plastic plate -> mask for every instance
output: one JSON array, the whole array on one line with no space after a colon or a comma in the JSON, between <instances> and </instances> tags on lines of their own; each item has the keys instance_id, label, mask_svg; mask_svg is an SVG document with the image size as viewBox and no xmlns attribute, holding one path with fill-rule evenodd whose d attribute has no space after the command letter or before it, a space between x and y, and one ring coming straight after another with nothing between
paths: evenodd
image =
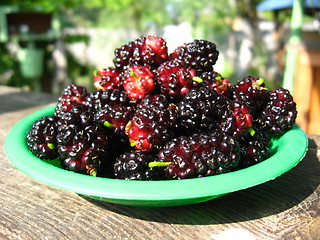
<instances>
[{"instance_id":1,"label":"plastic plate","mask_svg":"<svg viewBox=\"0 0 320 240\"><path fill-rule=\"evenodd\" d=\"M305 155L307 148L307 138L305 134L298 125L294 125L293 129L284 134L281 138L272 140L271 157L260 163L245 169L213 176L192 179L178 180L148 181L129 180L112 179L89 176L73 172L60 168L58 161L45 161L36 157L28 150L25 139L26 134L34 121L43 116L50 115L54 112L55 106L50 106L31 114L20 121L11 129L6 138L5 143L5 151L9 159L14 165L18 169L29 176L37 180L52 186L112 203L135 206L171 206L191 204L202 202L216 198L223 195L248 188L276 178L294 167Z\"/></svg>"}]
</instances>

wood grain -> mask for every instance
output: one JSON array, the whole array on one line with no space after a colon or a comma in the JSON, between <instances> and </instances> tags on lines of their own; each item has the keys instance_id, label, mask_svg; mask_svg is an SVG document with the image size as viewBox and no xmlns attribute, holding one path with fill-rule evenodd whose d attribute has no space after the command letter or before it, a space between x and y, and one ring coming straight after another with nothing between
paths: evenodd
<instances>
[{"instance_id":1,"label":"wood grain","mask_svg":"<svg viewBox=\"0 0 320 240\"><path fill-rule=\"evenodd\" d=\"M184 240L205 239L223 240L227 239L254 240L267 239L319 239L320 209L320 170L319 155L320 136L309 135L309 149L304 159L293 169L270 182L199 204L187 206L156 208L128 207L103 202L52 187L32 179L15 169L6 157L2 147L0 151L0 239L134 239L180 239ZM50 98L44 100L37 106L31 104L31 96L27 95L23 107L17 103L16 94L6 94L7 107L0 109L0 139L1 145L7 133L16 122L28 114L50 103ZM13 105L17 110L10 108L11 101ZM0 100L3 93L0 86Z\"/></svg>"},{"instance_id":2,"label":"wood grain","mask_svg":"<svg viewBox=\"0 0 320 240\"><path fill-rule=\"evenodd\" d=\"M320 128L317 126L320 121L320 110L319 112L320 103L320 54L319 50L313 50L315 51L300 49L298 61L296 69L296 73L293 96L297 104L298 115L297 118L297 122L301 127L305 131L312 134L320 135Z\"/></svg>"},{"instance_id":3,"label":"wood grain","mask_svg":"<svg viewBox=\"0 0 320 240\"><path fill-rule=\"evenodd\" d=\"M310 103L309 121L308 130L309 133L318 134L319 136L320 132L319 124L320 120L320 66L313 68L313 75L314 79L312 88L311 93L311 97L312 101ZM319 63L320 61L320 52L319 54Z\"/></svg>"},{"instance_id":4,"label":"wood grain","mask_svg":"<svg viewBox=\"0 0 320 240\"><path fill-rule=\"evenodd\" d=\"M313 78L314 80L313 72L313 68L312 64L308 60L308 56L309 56L308 52L304 51L300 51L298 60L296 68L296 75L294 84L294 88L293 95L294 99L297 104L297 109L298 113L296 121L303 130L307 132L309 127L310 109L311 95L313 84Z\"/></svg>"}]
</instances>

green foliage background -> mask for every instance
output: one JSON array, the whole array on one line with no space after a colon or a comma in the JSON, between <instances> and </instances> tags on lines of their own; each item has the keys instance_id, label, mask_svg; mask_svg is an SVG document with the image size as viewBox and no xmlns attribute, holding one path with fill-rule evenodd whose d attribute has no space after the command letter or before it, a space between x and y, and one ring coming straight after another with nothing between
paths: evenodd
<instances>
[{"instance_id":1,"label":"green foliage background","mask_svg":"<svg viewBox=\"0 0 320 240\"><path fill-rule=\"evenodd\" d=\"M59 21L62 29L66 27L83 27L113 29L122 29L128 32L133 31L138 32L141 36L144 35L151 29L161 34L165 25L177 25L184 22L190 23L194 38L202 38L210 40L219 41L224 45L224 36L230 33L233 22L236 17L242 17L250 20L250 23L254 26L258 20L256 9L257 4L262 0L170 0L91 0L71 0L67 1L63 0L26 0L22 1L18 0L2 0L0 6L16 6L22 11L34 10L52 13ZM95 66L85 66L75 60L72 56L68 56L69 65L68 72L72 80L91 78L92 71ZM5 44L1 44L0 67L0 74L5 72L8 69L16 69L17 65L16 61L5 49ZM81 41L87 42L90 36L64 36L63 38L66 43ZM26 83L17 79L21 78L17 70L10 81L3 84L20 86ZM232 75L232 69L227 69L226 73ZM119 41L119 45L124 43Z\"/></svg>"}]
</instances>

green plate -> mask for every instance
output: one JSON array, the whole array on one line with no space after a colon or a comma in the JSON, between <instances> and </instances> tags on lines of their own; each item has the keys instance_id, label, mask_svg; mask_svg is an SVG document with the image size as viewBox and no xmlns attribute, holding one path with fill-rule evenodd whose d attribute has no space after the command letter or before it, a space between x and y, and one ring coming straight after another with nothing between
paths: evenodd
<instances>
[{"instance_id":1,"label":"green plate","mask_svg":"<svg viewBox=\"0 0 320 240\"><path fill-rule=\"evenodd\" d=\"M45 161L36 157L28 150L25 139L26 134L34 121L43 116L53 114L55 106L50 106L34 113L24 118L13 127L8 134L5 141L5 151L10 161L14 164L16 168L33 178L37 180L55 187L91 197L104 201L112 203L135 206L171 206L191 204L197 203L213 199L223 195L251 187L273 179L293 168L305 155L307 148L307 138L305 134L297 124L279 139L273 140L271 152L272 156L263 162L247 168L233 172L212 176L200 178L180 180L148 181L124 180L93 177L65 170L59 167L58 161Z\"/></svg>"}]
</instances>

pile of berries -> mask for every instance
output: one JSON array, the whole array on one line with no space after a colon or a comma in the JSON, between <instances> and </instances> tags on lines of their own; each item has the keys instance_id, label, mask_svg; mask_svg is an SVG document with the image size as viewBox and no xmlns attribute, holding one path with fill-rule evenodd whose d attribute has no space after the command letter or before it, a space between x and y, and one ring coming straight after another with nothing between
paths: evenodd
<instances>
[{"instance_id":1,"label":"pile of berries","mask_svg":"<svg viewBox=\"0 0 320 240\"><path fill-rule=\"evenodd\" d=\"M59 99L53 115L43 117L34 122L26 137L28 147L33 154L42 159L59 159L62 167L68 170L93 176L131 180L157 180L194 178L214 175L234 171L254 165L270 157L270 140L281 136L293 127L297 114L296 105L288 90L281 88L266 90L263 78L248 76L234 84L212 69L219 56L215 43L204 40L195 40L179 47L169 55L164 38L147 36L135 40L115 50L113 59L114 65L94 72L93 84L97 90L89 94L86 88L73 84L66 87Z\"/></svg>"}]
</instances>

